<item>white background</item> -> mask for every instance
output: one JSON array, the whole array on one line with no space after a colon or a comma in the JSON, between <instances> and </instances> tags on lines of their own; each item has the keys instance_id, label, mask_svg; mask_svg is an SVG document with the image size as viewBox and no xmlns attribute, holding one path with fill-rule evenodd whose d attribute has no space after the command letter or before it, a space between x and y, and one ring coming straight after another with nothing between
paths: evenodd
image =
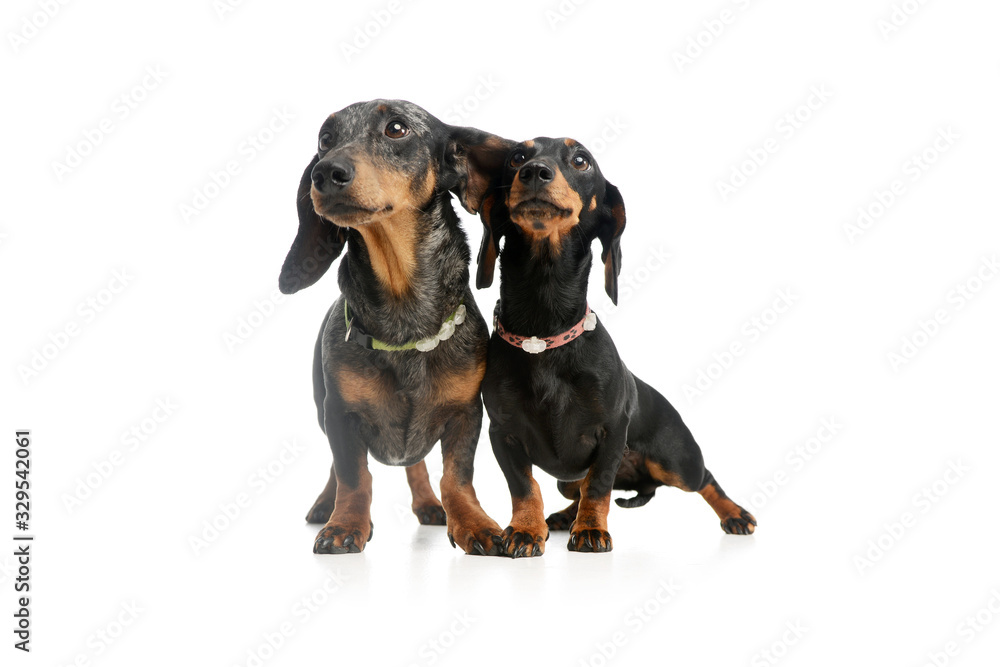
<instances>
[{"instance_id":1,"label":"white background","mask_svg":"<svg viewBox=\"0 0 1000 667\"><path fill-rule=\"evenodd\" d=\"M996 201L1000 6L987 1L904 3L912 15L896 13L890 0L827 3L773 0L652 5L636 2L461 3L414 0L368 2L246 2L221 15L210 0L170 3L98 2L61 4L49 19L34 1L12 0L4 8L0 277L3 319L3 540L13 531L13 431L33 429L33 652L13 650L13 547L2 549L4 664L101 665L503 664L870 665L992 664L1000 648L1000 582L996 505L1000 284L987 265L1000 251ZM314 556L305 514L326 479L331 454L315 419L310 376L314 333L338 290L333 273L307 291L273 304L277 274L297 226L291 199L323 118L350 103L376 97L408 98L449 122L476 126L510 138L571 135L590 147L628 205L621 304L612 312L596 269L589 293L630 367L678 406L724 489L756 513L760 525L754 537L727 537L698 495L663 488L646 508L611 510L612 554L569 554L565 534L553 534L543 558L516 560L470 557L450 548L443 528L417 526L402 470L373 464L375 538L360 556ZM509 496L483 430L475 482L483 507L503 526L509 518ZM847 233L861 206L878 214L860 235ZM547 512L564 506L552 481L541 475ZM750 175L727 198L719 192L735 171ZM211 185L230 161L240 169L221 189ZM158 399L177 406L160 424L152 420ZM785 313L768 311L782 289L793 296ZM462 212L471 243L478 247L480 223ZM355 53L344 53L366 27L375 35ZM492 312L496 289L476 294L483 312ZM224 518L241 493L250 500L235 519ZM58 166L74 151L87 154L67 173ZM437 450L427 460L435 482L442 468ZM300 451L274 464L291 440ZM279 471L262 486L258 469Z\"/></svg>"}]
</instances>

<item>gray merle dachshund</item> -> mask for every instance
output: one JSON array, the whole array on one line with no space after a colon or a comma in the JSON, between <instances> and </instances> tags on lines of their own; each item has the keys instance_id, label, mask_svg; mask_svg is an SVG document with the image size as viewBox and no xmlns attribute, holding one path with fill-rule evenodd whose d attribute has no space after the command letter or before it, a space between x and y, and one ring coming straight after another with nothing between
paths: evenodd
<instances>
[{"instance_id":1,"label":"gray merle dachshund","mask_svg":"<svg viewBox=\"0 0 1000 667\"><path fill-rule=\"evenodd\" d=\"M367 455L387 465L405 466L416 515L423 524L446 524L449 539L470 554L498 554L501 529L481 508L472 485L473 461L482 422L480 387L485 370L489 331L469 288L469 249L450 200L452 191L468 211L475 213L513 143L476 129L448 126L419 107L406 101L377 100L352 105L328 117L319 130L317 152L303 172L297 193L298 231L278 279L280 290L288 295L315 283L347 248L337 276L342 293L325 316L314 347L313 384L320 425L329 439L334 458L328 482L309 512L306 521L325 524L315 539L314 553L359 552L371 540L373 528L370 512L372 482ZM440 503L432 490L423 459L440 439L444 463Z\"/></svg>"}]
</instances>

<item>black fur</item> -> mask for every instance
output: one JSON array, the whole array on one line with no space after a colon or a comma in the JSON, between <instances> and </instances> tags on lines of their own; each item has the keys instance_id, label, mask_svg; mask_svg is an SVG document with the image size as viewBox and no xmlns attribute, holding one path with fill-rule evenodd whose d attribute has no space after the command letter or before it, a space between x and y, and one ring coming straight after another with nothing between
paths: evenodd
<instances>
[{"instance_id":1,"label":"black fur","mask_svg":"<svg viewBox=\"0 0 1000 667\"><path fill-rule=\"evenodd\" d=\"M660 394L629 372L600 320L595 329L562 346L533 355L504 341L495 331L490 340L487 371L483 384L483 399L490 418L490 435L494 451L515 499L529 492L531 466L535 464L561 481L589 479L583 489L593 500L608 495L612 488L638 491L635 497L616 500L621 507L636 507L647 503L659 485L669 483L686 490L702 492L723 519L723 529L732 532L725 522L735 510L704 466L700 449L674 407ZM617 188L607 182L585 147L571 140L539 138L513 148L500 184L492 194L490 210L483 210L484 245L505 239L500 258L501 280L498 318L507 331L524 336L549 337L569 329L583 318L587 304L587 284L592 262L591 243L598 238L602 243L606 291L616 301L621 258L620 239L625 226L624 204ZM575 223L570 206L551 195L560 182L559 173L583 204ZM555 176L552 182L523 177L522 169L544 169ZM581 485L559 483L563 493L579 503ZM550 520L549 528L563 527L570 507ZM574 223L559 237L545 237L549 230ZM752 532L755 521L745 511L744 532ZM479 275L492 275L492 268L479 265ZM586 170L573 166L582 155ZM511 200L515 187L520 187L517 203ZM569 548L580 547L575 532ZM512 210L529 212L512 216ZM557 208L562 213L548 217Z\"/></svg>"}]
</instances>

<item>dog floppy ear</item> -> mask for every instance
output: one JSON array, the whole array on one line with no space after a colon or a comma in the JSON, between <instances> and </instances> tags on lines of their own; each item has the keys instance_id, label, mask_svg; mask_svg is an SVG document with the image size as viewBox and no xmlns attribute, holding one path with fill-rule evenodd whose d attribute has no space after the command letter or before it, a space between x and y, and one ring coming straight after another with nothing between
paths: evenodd
<instances>
[{"instance_id":1,"label":"dog floppy ear","mask_svg":"<svg viewBox=\"0 0 1000 667\"><path fill-rule=\"evenodd\" d=\"M620 239L625 227L626 221L624 202L618 188L606 181L605 195L601 211L601 218L597 233L602 245L602 252L601 257L605 266L605 289L612 302L617 305L618 291L618 278L621 268L621 256Z\"/></svg>"},{"instance_id":2,"label":"dog floppy ear","mask_svg":"<svg viewBox=\"0 0 1000 667\"><path fill-rule=\"evenodd\" d=\"M444 161L442 181L447 189L455 193L463 207L470 213L478 213L488 190L501 177L506 155L517 143L474 128L464 127L449 127L449 138Z\"/></svg>"},{"instance_id":3,"label":"dog floppy ear","mask_svg":"<svg viewBox=\"0 0 1000 667\"><path fill-rule=\"evenodd\" d=\"M279 290L285 294L292 294L315 283L322 277L342 251L347 239L346 230L320 217L315 211L311 196L312 170L319 160L318 154L312 160L306 168L301 178L297 193L298 231L283 264L279 278Z\"/></svg>"},{"instance_id":4,"label":"dog floppy ear","mask_svg":"<svg viewBox=\"0 0 1000 667\"><path fill-rule=\"evenodd\" d=\"M484 234L478 258L478 269L476 279L477 289L492 285L495 264L499 250L499 235L495 233L493 225L493 209L495 197L491 194L499 184L507 155L517 143L474 128L462 127L449 127L450 137L442 171L447 189L455 193L463 207L470 213L479 213L484 226Z\"/></svg>"},{"instance_id":5,"label":"dog floppy ear","mask_svg":"<svg viewBox=\"0 0 1000 667\"><path fill-rule=\"evenodd\" d=\"M505 205L500 197L497 197L497 188L490 188L482 202L480 210L480 218L484 227L481 245L477 260L476 287L482 289L491 286L493 282L496 263L500 250L499 243L506 223L505 214Z\"/></svg>"}]
</instances>

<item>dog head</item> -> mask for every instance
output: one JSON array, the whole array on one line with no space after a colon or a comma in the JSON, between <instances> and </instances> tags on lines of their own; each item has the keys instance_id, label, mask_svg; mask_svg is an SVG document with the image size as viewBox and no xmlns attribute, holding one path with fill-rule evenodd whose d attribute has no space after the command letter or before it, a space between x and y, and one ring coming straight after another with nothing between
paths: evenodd
<instances>
[{"instance_id":1,"label":"dog head","mask_svg":"<svg viewBox=\"0 0 1000 667\"><path fill-rule=\"evenodd\" d=\"M319 129L316 152L301 177L297 193L298 231L280 272L279 288L288 295L315 283L342 252L350 229L369 231L389 224L394 234L416 233L413 229L399 229L417 220L413 213L426 210L436 198L453 191L467 210L476 214L495 174L499 174L503 160L514 143L477 129L447 125L416 105L401 100L376 100L351 105L329 116Z\"/></svg>"},{"instance_id":2,"label":"dog head","mask_svg":"<svg viewBox=\"0 0 1000 667\"><path fill-rule=\"evenodd\" d=\"M578 234L587 246L597 237L602 243L602 257L605 267L605 289L612 301L617 302L617 280L621 265L620 239L626 224L624 203L619 190L605 179L593 157L584 146L572 139L541 137L518 144L509 152L497 187L489 191L482 205L481 218L484 225L484 236L479 256L477 287L482 288L492 284L500 238L506 233L519 233L529 240L534 250L559 255L571 238Z\"/></svg>"}]
</instances>

